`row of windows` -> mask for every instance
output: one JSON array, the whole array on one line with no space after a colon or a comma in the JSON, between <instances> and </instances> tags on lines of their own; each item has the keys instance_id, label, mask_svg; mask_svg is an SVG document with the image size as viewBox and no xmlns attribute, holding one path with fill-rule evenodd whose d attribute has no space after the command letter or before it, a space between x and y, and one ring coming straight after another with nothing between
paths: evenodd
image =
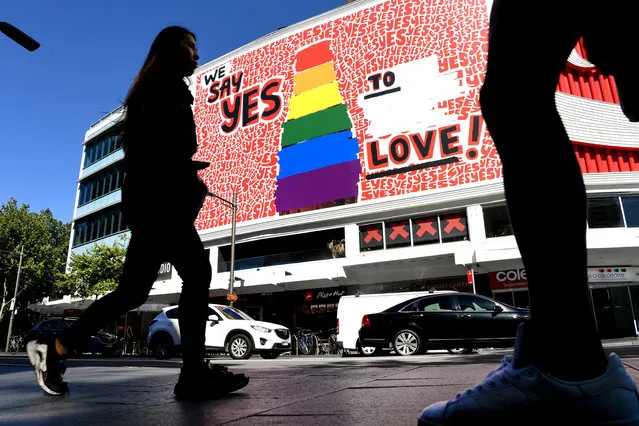
<instances>
[{"instance_id":1,"label":"row of windows","mask_svg":"<svg viewBox=\"0 0 639 426\"><path fill-rule=\"evenodd\" d=\"M626 227L639 227L639 196L619 196L615 197L609 197L593 198L588 200L588 224L589 228L603 228Z\"/></svg>"},{"instance_id":2,"label":"row of windows","mask_svg":"<svg viewBox=\"0 0 639 426\"><path fill-rule=\"evenodd\" d=\"M344 227L326 230L302 233L293 235L265 239L237 244L235 250L235 269L238 270L314 261L331 259L333 256L328 244L332 242L338 242L344 240ZM218 264L218 272L225 272L230 270L230 246L219 247Z\"/></svg>"},{"instance_id":3,"label":"row of windows","mask_svg":"<svg viewBox=\"0 0 639 426\"><path fill-rule=\"evenodd\" d=\"M121 188L124 173L119 166L116 166L100 173L96 176L91 178L85 182L81 183L80 188L79 206L80 206Z\"/></svg>"},{"instance_id":4,"label":"row of windows","mask_svg":"<svg viewBox=\"0 0 639 426\"><path fill-rule=\"evenodd\" d=\"M587 199L588 227L592 229L603 228L630 227L639 227L639 196L617 196L615 197L595 197ZM506 206L502 205L493 207L484 207L483 211L486 234L488 238L510 235L513 235L513 230L509 218Z\"/></svg>"},{"instance_id":5,"label":"row of windows","mask_svg":"<svg viewBox=\"0 0 639 426\"><path fill-rule=\"evenodd\" d=\"M75 247L128 230L126 225L120 208L117 206L113 208L106 209L94 215L88 216L75 222L74 228L75 232L72 246Z\"/></svg>"},{"instance_id":6,"label":"row of windows","mask_svg":"<svg viewBox=\"0 0 639 426\"><path fill-rule=\"evenodd\" d=\"M122 132L119 133L108 135L101 138L96 142L90 145L86 146L85 151L84 168L85 168L105 157L121 148L122 148Z\"/></svg>"},{"instance_id":7,"label":"row of windows","mask_svg":"<svg viewBox=\"0 0 639 426\"><path fill-rule=\"evenodd\" d=\"M360 241L360 251L368 251L410 246L466 240L468 239L468 230L466 212L460 212L436 215L418 218L409 218L364 225L359 227Z\"/></svg>"}]
</instances>

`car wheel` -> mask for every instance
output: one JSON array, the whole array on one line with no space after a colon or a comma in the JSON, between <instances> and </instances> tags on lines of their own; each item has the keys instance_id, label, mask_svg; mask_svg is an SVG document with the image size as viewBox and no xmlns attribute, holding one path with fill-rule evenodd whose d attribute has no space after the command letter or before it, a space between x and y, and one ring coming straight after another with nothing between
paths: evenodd
<instances>
[{"instance_id":1,"label":"car wheel","mask_svg":"<svg viewBox=\"0 0 639 426\"><path fill-rule=\"evenodd\" d=\"M448 352L452 354L467 354L473 352L473 349L471 348L465 347L467 348L451 348L447 349Z\"/></svg>"},{"instance_id":2,"label":"car wheel","mask_svg":"<svg viewBox=\"0 0 639 426\"><path fill-rule=\"evenodd\" d=\"M275 359L279 357L280 356L280 352L263 352L259 354L264 359Z\"/></svg>"},{"instance_id":3,"label":"car wheel","mask_svg":"<svg viewBox=\"0 0 639 426\"><path fill-rule=\"evenodd\" d=\"M419 352L421 348L421 340L417 334L411 330L402 330L396 334L393 340L393 345L395 352L402 356L406 356L413 355Z\"/></svg>"},{"instance_id":4,"label":"car wheel","mask_svg":"<svg viewBox=\"0 0 639 426\"><path fill-rule=\"evenodd\" d=\"M359 343L357 348L358 352L361 356L373 356L378 354L380 350L379 348L375 347L367 347L369 346L362 347Z\"/></svg>"},{"instance_id":5,"label":"car wheel","mask_svg":"<svg viewBox=\"0 0 639 426\"><path fill-rule=\"evenodd\" d=\"M234 359L248 359L252 355L253 345L250 339L246 335L242 334L236 334L229 339L229 355Z\"/></svg>"},{"instance_id":6,"label":"car wheel","mask_svg":"<svg viewBox=\"0 0 639 426\"><path fill-rule=\"evenodd\" d=\"M171 338L167 335L157 336L153 341L152 346L153 355L156 357L155 358L160 360L169 359L172 355L174 348Z\"/></svg>"}]
</instances>

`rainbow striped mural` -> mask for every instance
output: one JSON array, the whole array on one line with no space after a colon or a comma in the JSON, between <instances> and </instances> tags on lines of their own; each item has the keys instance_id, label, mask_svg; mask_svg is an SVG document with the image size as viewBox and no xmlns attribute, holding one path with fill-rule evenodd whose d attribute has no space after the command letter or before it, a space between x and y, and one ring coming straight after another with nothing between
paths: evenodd
<instances>
[{"instance_id":1,"label":"rainbow striped mural","mask_svg":"<svg viewBox=\"0 0 639 426\"><path fill-rule=\"evenodd\" d=\"M287 118L283 125L276 194L276 208L278 212L293 210L328 202L357 196L360 171L360 163L358 157L359 145L351 130L353 126L339 89L333 62L333 53L330 48L330 39L303 48L296 55L294 83L294 95L289 101L289 109Z\"/></svg>"}]
</instances>

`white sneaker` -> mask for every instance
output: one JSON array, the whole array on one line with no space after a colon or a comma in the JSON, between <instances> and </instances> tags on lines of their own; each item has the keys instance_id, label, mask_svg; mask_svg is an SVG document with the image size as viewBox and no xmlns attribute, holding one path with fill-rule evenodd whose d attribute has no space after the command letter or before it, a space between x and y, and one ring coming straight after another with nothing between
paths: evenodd
<instances>
[{"instance_id":1,"label":"white sneaker","mask_svg":"<svg viewBox=\"0 0 639 426\"><path fill-rule=\"evenodd\" d=\"M598 378L581 382L568 382L560 380L541 372L533 365L515 370L512 365L512 356L505 357L498 368L490 373L482 383L457 395L455 399L435 403L423 410L418 419L419 426L479 425L483 426L496 425L513 425L532 424L546 426L557 425L639 425L639 396L636 385L626 372L617 354L610 354L608 358L608 367L605 373Z\"/></svg>"}]
</instances>

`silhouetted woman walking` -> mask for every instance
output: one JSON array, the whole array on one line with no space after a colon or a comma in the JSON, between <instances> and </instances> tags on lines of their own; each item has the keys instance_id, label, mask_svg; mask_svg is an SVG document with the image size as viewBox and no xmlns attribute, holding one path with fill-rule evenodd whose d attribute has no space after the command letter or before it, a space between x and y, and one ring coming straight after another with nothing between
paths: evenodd
<instances>
[{"instance_id":1,"label":"silhouetted woman walking","mask_svg":"<svg viewBox=\"0 0 639 426\"><path fill-rule=\"evenodd\" d=\"M175 267L183 281L178 310L183 366L174 392L179 399L209 399L240 389L248 384L248 378L242 374L233 374L223 367L205 363L205 330L208 313L208 292L212 276L211 265L194 224L208 190L196 172L209 164L190 160L198 149L192 110L193 98L184 79L194 73L199 58L194 34L182 27L172 26L164 29L158 34L142 67L132 84L124 104L126 109L123 144L125 152L124 166L125 176L122 191L122 208L131 236L122 275L118 288L92 304L60 339L32 341L28 345L28 353L39 384L48 394L59 395L66 393L69 387L62 379L65 369L64 358L94 331L144 303L156 279L160 265L167 260Z\"/></svg>"}]
</instances>

